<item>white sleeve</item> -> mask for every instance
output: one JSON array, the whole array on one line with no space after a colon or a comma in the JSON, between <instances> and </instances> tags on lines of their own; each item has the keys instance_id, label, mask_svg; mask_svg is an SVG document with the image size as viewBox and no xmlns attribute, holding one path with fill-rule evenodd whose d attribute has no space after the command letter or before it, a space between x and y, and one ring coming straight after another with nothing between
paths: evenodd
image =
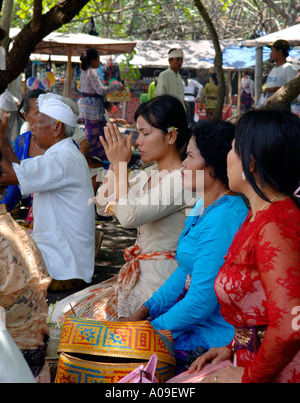
<instances>
[{"instance_id":1,"label":"white sleeve","mask_svg":"<svg viewBox=\"0 0 300 403\"><path fill-rule=\"evenodd\" d=\"M48 155L44 155L33 158L23 160L20 164L14 163L12 165L18 179L20 188L22 194L29 194L44 191L51 191L60 188L65 185L64 180L64 168L61 162L53 156L53 154Z\"/></svg>"},{"instance_id":2,"label":"white sleeve","mask_svg":"<svg viewBox=\"0 0 300 403\"><path fill-rule=\"evenodd\" d=\"M297 72L296 71L293 67L294 66L290 65L285 69L285 77L286 83L287 83L293 79L297 76Z\"/></svg>"}]
</instances>

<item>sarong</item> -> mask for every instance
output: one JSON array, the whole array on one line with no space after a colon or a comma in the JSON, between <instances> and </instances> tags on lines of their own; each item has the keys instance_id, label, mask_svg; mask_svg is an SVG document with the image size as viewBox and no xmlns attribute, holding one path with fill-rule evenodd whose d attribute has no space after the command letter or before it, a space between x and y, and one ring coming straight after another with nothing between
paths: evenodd
<instances>
[{"instance_id":1,"label":"sarong","mask_svg":"<svg viewBox=\"0 0 300 403\"><path fill-rule=\"evenodd\" d=\"M247 93L246 91L242 91L241 99L241 103L244 109L244 111L250 110L252 105L252 98L251 93Z\"/></svg>"},{"instance_id":2,"label":"sarong","mask_svg":"<svg viewBox=\"0 0 300 403\"><path fill-rule=\"evenodd\" d=\"M135 286L138 280L140 273L140 269L139 260L175 259L175 252L157 252L140 254L140 249L137 244L125 249L124 254L126 262L120 270L119 273L110 279L98 284L87 288L66 298L58 303L52 316L54 322L64 323L66 317L72 314L81 317L104 321L116 321L119 317L125 315L119 315L120 308Z\"/></svg>"}]
</instances>

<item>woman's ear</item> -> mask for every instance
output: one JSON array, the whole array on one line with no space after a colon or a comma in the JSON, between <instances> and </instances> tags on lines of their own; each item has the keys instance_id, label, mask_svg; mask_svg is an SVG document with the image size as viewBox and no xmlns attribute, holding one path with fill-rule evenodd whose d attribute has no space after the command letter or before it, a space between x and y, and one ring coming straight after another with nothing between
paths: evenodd
<instances>
[{"instance_id":1,"label":"woman's ear","mask_svg":"<svg viewBox=\"0 0 300 403\"><path fill-rule=\"evenodd\" d=\"M177 138L178 133L176 129L171 129L173 130L168 131L168 144L173 145L175 145Z\"/></svg>"}]
</instances>

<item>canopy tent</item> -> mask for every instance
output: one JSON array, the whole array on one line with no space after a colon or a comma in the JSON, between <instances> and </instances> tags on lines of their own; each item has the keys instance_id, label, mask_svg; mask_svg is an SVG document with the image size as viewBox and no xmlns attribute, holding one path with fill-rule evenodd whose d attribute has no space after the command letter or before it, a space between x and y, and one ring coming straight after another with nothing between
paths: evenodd
<instances>
[{"instance_id":1,"label":"canopy tent","mask_svg":"<svg viewBox=\"0 0 300 403\"><path fill-rule=\"evenodd\" d=\"M255 47L256 49L255 89L255 99L257 103L262 91L262 60L263 62L262 50L264 46L271 46L276 40L280 39L284 39L288 41L291 47L300 46L300 23L293 26L252 40L248 40L243 43L244 46L249 47ZM293 56L291 52L291 58Z\"/></svg>"},{"instance_id":2,"label":"canopy tent","mask_svg":"<svg viewBox=\"0 0 300 403\"><path fill-rule=\"evenodd\" d=\"M80 56L86 49L91 48L97 49L100 55L110 55L124 53L131 53L136 45L136 42L115 40L111 39L98 37L80 33L80 34L54 32L45 37L35 48L35 53L51 55L68 55L67 70L67 75L66 96L70 98L71 91L72 56ZM13 39L21 30L17 28L12 28L10 31L10 37Z\"/></svg>"},{"instance_id":3,"label":"canopy tent","mask_svg":"<svg viewBox=\"0 0 300 403\"><path fill-rule=\"evenodd\" d=\"M273 33L257 38L253 40L248 40L244 41L243 45L249 47L258 47L269 46L273 44L277 39L284 39L288 41L291 47L298 46L300 45L300 23L293 26Z\"/></svg>"},{"instance_id":4,"label":"canopy tent","mask_svg":"<svg viewBox=\"0 0 300 403\"><path fill-rule=\"evenodd\" d=\"M215 49L211 40L197 40L175 41L168 41L164 40L162 41L137 41L135 48L136 53L131 62L134 65L140 68L146 67L162 69L169 67L168 58L168 51L173 48L181 48L184 53L184 57L183 68L198 69L211 69L214 65ZM237 46L239 42L235 39L220 40L220 46L222 51L228 46ZM117 56L114 60L115 63L119 63L122 59L122 56Z\"/></svg>"}]
</instances>

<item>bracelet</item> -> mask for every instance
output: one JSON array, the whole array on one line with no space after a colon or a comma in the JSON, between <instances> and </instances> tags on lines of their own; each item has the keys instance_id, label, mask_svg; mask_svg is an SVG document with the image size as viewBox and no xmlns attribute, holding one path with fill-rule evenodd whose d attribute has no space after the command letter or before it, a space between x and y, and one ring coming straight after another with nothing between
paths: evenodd
<instances>
[{"instance_id":1,"label":"bracelet","mask_svg":"<svg viewBox=\"0 0 300 403\"><path fill-rule=\"evenodd\" d=\"M121 173L125 173L125 171L127 175L128 174L128 170L121 170L116 173L115 174L116 176L120 174Z\"/></svg>"}]
</instances>

